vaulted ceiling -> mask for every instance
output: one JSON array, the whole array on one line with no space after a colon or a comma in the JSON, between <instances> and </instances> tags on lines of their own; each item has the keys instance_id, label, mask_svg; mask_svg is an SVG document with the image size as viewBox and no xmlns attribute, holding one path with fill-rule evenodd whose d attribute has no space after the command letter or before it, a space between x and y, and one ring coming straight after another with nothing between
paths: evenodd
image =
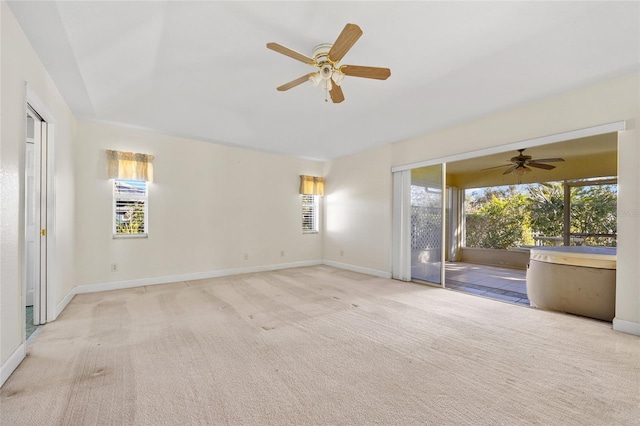
<instances>
[{"instance_id":1,"label":"vaulted ceiling","mask_svg":"<svg viewBox=\"0 0 640 426\"><path fill-rule=\"evenodd\" d=\"M124 124L207 141L307 158L331 159L387 143L399 141L551 95L640 69L640 2L446 2L348 1L282 2L206 1L105 1L9 1L11 9L77 118ZM333 43L346 23L358 24L364 33L340 63L391 68L391 77L385 81L348 77L341 83L346 100L339 104L325 103L323 91L306 83L282 93L276 87L314 70L310 66L267 49L266 42L276 42L311 57L315 45Z\"/></svg>"}]
</instances>

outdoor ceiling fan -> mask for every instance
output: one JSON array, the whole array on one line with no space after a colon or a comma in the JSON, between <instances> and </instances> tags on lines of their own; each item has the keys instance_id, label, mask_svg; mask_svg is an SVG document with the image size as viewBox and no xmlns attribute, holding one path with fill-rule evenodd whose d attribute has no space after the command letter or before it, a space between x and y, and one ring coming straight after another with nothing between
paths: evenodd
<instances>
[{"instance_id":1,"label":"outdoor ceiling fan","mask_svg":"<svg viewBox=\"0 0 640 426\"><path fill-rule=\"evenodd\" d=\"M328 93L333 103L339 103L345 100L340 86L345 76L385 80L390 76L390 69L366 66L348 65L339 66L340 61L360 37L363 33L358 25L347 23L334 44L324 43L317 46L313 49L312 58L292 50L277 43L267 43L267 48L317 68L317 71L307 74L278 87L277 91L286 91L307 81L311 81L316 86L320 86L325 92L325 103L327 99L326 94Z\"/></svg>"},{"instance_id":2,"label":"outdoor ceiling fan","mask_svg":"<svg viewBox=\"0 0 640 426\"><path fill-rule=\"evenodd\" d=\"M519 154L509 160L512 163L504 165L487 168L481 170L488 170L503 167L510 167L502 174L504 175L512 173L519 175L523 175L531 171L530 167L532 167L547 170L551 170L555 168L555 166L544 163L559 162L563 162L564 158L531 159L532 157L523 153L525 149L518 149Z\"/></svg>"}]
</instances>

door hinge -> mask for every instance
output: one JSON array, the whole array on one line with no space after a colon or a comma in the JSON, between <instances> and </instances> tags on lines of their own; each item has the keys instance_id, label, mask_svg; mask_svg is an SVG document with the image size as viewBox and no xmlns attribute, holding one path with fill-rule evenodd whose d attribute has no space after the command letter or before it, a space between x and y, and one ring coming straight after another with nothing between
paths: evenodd
<instances>
[{"instance_id":1,"label":"door hinge","mask_svg":"<svg viewBox=\"0 0 640 426\"><path fill-rule=\"evenodd\" d=\"M46 236L46 229L41 229L40 233L42 237L43 236Z\"/></svg>"}]
</instances>

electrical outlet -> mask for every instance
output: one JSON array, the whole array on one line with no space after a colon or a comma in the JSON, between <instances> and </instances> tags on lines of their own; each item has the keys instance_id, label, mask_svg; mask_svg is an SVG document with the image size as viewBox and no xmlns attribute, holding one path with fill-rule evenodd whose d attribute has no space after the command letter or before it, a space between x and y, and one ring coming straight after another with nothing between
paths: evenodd
<instances>
[{"instance_id":1,"label":"electrical outlet","mask_svg":"<svg viewBox=\"0 0 640 426\"><path fill-rule=\"evenodd\" d=\"M118 272L118 265L116 263L112 263L111 266L111 272Z\"/></svg>"},{"instance_id":2,"label":"electrical outlet","mask_svg":"<svg viewBox=\"0 0 640 426\"><path fill-rule=\"evenodd\" d=\"M342 249L340 252L340 256L344 256L344 252Z\"/></svg>"},{"instance_id":3,"label":"electrical outlet","mask_svg":"<svg viewBox=\"0 0 640 426\"><path fill-rule=\"evenodd\" d=\"M281 251L280 254L281 257L284 257L285 253L284 251Z\"/></svg>"},{"instance_id":4,"label":"electrical outlet","mask_svg":"<svg viewBox=\"0 0 640 426\"><path fill-rule=\"evenodd\" d=\"M248 260L249 256L248 253L245 253L244 256L244 260Z\"/></svg>"}]
</instances>

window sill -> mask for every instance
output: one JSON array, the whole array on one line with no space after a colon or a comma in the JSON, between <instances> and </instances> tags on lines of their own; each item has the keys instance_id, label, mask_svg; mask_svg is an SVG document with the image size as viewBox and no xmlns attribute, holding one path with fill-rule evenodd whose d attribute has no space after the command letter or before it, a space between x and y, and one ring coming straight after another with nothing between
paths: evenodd
<instances>
[{"instance_id":1,"label":"window sill","mask_svg":"<svg viewBox=\"0 0 640 426\"><path fill-rule=\"evenodd\" d=\"M146 234L113 234L113 239L141 239L148 238L148 234L144 233Z\"/></svg>"},{"instance_id":2,"label":"window sill","mask_svg":"<svg viewBox=\"0 0 640 426\"><path fill-rule=\"evenodd\" d=\"M309 234L319 234L319 231L303 231L303 233L304 235Z\"/></svg>"}]
</instances>

